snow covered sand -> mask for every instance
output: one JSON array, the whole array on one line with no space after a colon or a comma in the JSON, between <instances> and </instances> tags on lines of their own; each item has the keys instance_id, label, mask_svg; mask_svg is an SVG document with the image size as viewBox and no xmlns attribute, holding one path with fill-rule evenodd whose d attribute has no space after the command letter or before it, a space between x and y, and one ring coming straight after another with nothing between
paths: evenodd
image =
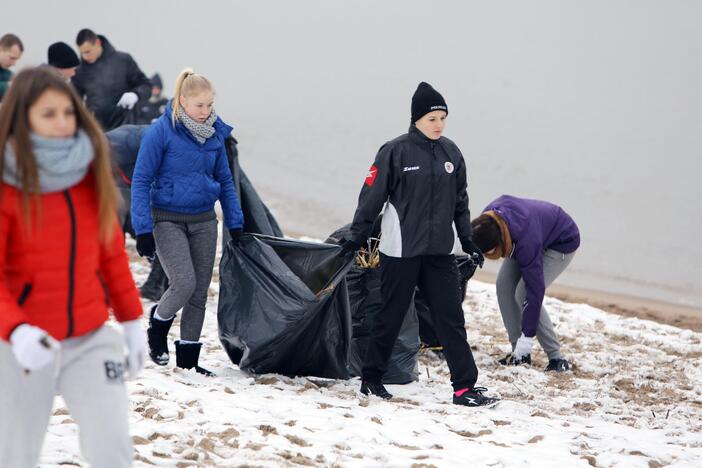
<instances>
[{"instance_id":1,"label":"snow covered sand","mask_svg":"<svg viewBox=\"0 0 702 468\"><path fill-rule=\"evenodd\" d=\"M563 352L575 365L575 371L561 375L542 372L547 360L540 348L534 355L534 367L501 368L495 360L507 353L508 345L499 314L493 285L471 281L464 305L468 334L481 375L478 383L505 400L495 408L470 409L450 404L451 389L446 364L430 352L420 357L420 381L406 386L388 386L396 397L391 403L358 394L359 380L341 381L273 375L250 376L231 364L218 341L216 320L217 276L215 272L205 326L201 364L217 373L215 379L174 368L174 349L169 366L162 368L149 363L138 380L129 383L132 410L131 425L139 466L383 466L600 467L617 466L653 468L663 466L702 467L702 334L648 321L618 316L588 306L545 300L563 343ZM44 447L41 467L81 465L76 428L61 399L57 399ZM133 271L139 285L148 272L145 262L134 258ZM170 335L177 340L177 322Z\"/></svg>"}]
</instances>

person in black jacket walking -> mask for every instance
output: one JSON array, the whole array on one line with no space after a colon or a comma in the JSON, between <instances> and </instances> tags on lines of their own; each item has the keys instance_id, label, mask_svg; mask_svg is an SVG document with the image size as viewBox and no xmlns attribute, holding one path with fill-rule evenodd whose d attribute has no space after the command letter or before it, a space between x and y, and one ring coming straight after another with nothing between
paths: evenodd
<instances>
[{"instance_id":1,"label":"person in black jacket walking","mask_svg":"<svg viewBox=\"0 0 702 468\"><path fill-rule=\"evenodd\" d=\"M91 29L83 29L77 35L76 42L82 59L81 63L72 79L72 83L80 96L85 98L85 104L94 114L106 132L124 123L128 113L132 110L139 100L147 100L151 95L151 82L128 53L117 51L104 36L95 34Z\"/></svg>"},{"instance_id":2,"label":"person in black jacket walking","mask_svg":"<svg viewBox=\"0 0 702 468\"><path fill-rule=\"evenodd\" d=\"M380 211L384 208L381 230L381 293L383 305L375 320L363 368L361 392L389 400L392 396L381 383L395 341L417 284L426 295L450 371L454 390L453 403L468 406L482 406L498 400L483 395L485 388L476 386L478 371L467 340L457 266L453 254L457 234L464 251L482 263L482 253L472 242L465 162L459 149L452 141L442 136L448 110L444 97L428 84L421 82L413 96L411 108L411 125L408 133L388 142L381 147L365 179L352 225L350 238L342 240L342 256L354 252L364 244Z\"/></svg>"}]
</instances>

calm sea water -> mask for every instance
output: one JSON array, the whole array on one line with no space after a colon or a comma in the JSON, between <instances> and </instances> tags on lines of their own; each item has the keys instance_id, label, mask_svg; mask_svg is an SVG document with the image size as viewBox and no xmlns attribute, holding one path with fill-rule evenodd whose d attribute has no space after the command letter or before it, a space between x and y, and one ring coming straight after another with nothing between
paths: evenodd
<instances>
[{"instance_id":1,"label":"calm sea water","mask_svg":"<svg viewBox=\"0 0 702 468\"><path fill-rule=\"evenodd\" d=\"M407 131L411 97L418 81L430 81L446 98L450 111L446 135L458 143L468 161L471 208L474 214L503 192L560 203L577 221L582 231L583 245L561 283L702 306L702 244L697 238L702 229L702 191L699 180L702 152L702 4L694 1L659 1L369 2L300 1L293 2L125 1L102 8L99 3L82 0L71 2L13 2L0 20L0 32L16 32L28 48L20 66L40 63L50 42L61 40L72 44L78 30L86 26L106 35L118 49L130 52L148 75L158 70L169 84L181 69L189 65L212 79L218 90L216 105L221 116L235 126L244 167L287 231L321 237L350 221L367 168L381 143Z\"/></svg>"}]
</instances>

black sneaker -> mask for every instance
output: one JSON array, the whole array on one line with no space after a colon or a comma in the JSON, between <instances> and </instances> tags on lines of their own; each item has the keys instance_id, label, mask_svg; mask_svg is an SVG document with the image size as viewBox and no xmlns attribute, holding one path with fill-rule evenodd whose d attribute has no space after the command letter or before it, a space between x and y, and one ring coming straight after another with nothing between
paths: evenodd
<instances>
[{"instance_id":1,"label":"black sneaker","mask_svg":"<svg viewBox=\"0 0 702 468\"><path fill-rule=\"evenodd\" d=\"M503 358L497 361L502 365L521 365L526 364L531 365L531 358L530 354L528 354L519 359L514 359L511 353Z\"/></svg>"},{"instance_id":2,"label":"black sneaker","mask_svg":"<svg viewBox=\"0 0 702 468\"><path fill-rule=\"evenodd\" d=\"M570 366L569 362L565 359L550 359L545 371L549 371L564 372L570 370Z\"/></svg>"},{"instance_id":3,"label":"black sneaker","mask_svg":"<svg viewBox=\"0 0 702 468\"><path fill-rule=\"evenodd\" d=\"M386 400L390 400L393 395L388 392L384 386L380 383L375 383L364 381L362 381L361 389L360 390L364 395L368 395L372 394Z\"/></svg>"},{"instance_id":4,"label":"black sneaker","mask_svg":"<svg viewBox=\"0 0 702 468\"><path fill-rule=\"evenodd\" d=\"M453 396L453 404L473 407L494 405L501 400L499 398L483 396L483 392L487 391L487 388L483 387L474 387L473 389L466 391L459 396L454 393Z\"/></svg>"}]
</instances>

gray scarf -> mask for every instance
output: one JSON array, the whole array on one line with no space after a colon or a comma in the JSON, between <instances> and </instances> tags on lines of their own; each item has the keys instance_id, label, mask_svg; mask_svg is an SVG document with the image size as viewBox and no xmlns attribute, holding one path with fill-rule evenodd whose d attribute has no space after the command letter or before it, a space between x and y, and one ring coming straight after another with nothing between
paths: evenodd
<instances>
[{"instance_id":1,"label":"gray scarf","mask_svg":"<svg viewBox=\"0 0 702 468\"><path fill-rule=\"evenodd\" d=\"M182 106L179 106L178 118L198 142L202 145L209 138L213 136L215 132L214 126L217 116L214 109L204 123L199 123L189 117Z\"/></svg>"},{"instance_id":2,"label":"gray scarf","mask_svg":"<svg viewBox=\"0 0 702 468\"><path fill-rule=\"evenodd\" d=\"M33 133L30 136L34 154L37 161L40 193L47 193L61 191L74 186L84 178L94 157L94 150L89 137L83 130L79 130L74 137L64 138L50 138L42 137ZM13 187L21 188L21 180L18 175L16 158L12 147L8 141L5 147L3 181Z\"/></svg>"}]
</instances>

